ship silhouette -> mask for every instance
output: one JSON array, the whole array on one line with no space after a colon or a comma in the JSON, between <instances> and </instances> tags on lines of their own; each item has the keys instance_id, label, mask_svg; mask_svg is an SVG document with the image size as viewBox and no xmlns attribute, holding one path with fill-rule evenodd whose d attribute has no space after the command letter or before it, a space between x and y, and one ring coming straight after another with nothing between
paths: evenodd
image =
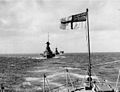
<instances>
[{"instance_id":1,"label":"ship silhouette","mask_svg":"<svg viewBox=\"0 0 120 92\"><path fill-rule=\"evenodd\" d=\"M49 39L47 43L46 41L47 47L46 45L46 50L44 52L44 57L49 58L51 58L55 56L55 55L52 51L50 47L50 44Z\"/></svg>"},{"instance_id":2,"label":"ship silhouette","mask_svg":"<svg viewBox=\"0 0 120 92\"><path fill-rule=\"evenodd\" d=\"M55 55L59 55L60 54L57 48L55 48Z\"/></svg>"},{"instance_id":3,"label":"ship silhouette","mask_svg":"<svg viewBox=\"0 0 120 92\"><path fill-rule=\"evenodd\" d=\"M56 56L62 55L64 52L65 51L60 52L62 51L59 52L57 47L55 48L55 52L52 51L50 47L49 34L48 32L48 41L46 43L46 48L44 52L42 53L44 54L39 54L42 56L48 59L51 58L55 57Z\"/></svg>"}]
</instances>

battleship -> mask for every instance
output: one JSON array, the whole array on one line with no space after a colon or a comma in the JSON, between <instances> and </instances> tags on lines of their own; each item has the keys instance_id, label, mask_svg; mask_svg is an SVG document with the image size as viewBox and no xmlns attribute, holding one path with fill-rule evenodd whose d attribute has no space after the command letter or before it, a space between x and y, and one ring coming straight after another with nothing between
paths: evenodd
<instances>
[{"instance_id":1,"label":"battleship","mask_svg":"<svg viewBox=\"0 0 120 92\"><path fill-rule=\"evenodd\" d=\"M59 53L57 48L55 48L55 55L59 55L61 53Z\"/></svg>"},{"instance_id":2,"label":"battleship","mask_svg":"<svg viewBox=\"0 0 120 92\"><path fill-rule=\"evenodd\" d=\"M50 48L50 42L49 41L45 44L47 44L46 49L44 52L44 57L49 58L51 58L55 56L55 55Z\"/></svg>"},{"instance_id":3,"label":"battleship","mask_svg":"<svg viewBox=\"0 0 120 92\"><path fill-rule=\"evenodd\" d=\"M50 47L49 36L49 32L48 35L48 41L46 43L46 49L43 54L39 54L42 55L44 57L48 58L46 59L53 58L55 55L52 51Z\"/></svg>"},{"instance_id":4,"label":"battleship","mask_svg":"<svg viewBox=\"0 0 120 92\"><path fill-rule=\"evenodd\" d=\"M50 47L49 34L48 35L48 41L46 43L46 49L43 54L39 54L42 56L48 59L51 58L55 57L56 56L62 55L64 52L62 51L59 52L57 47L55 48L55 52L52 51Z\"/></svg>"}]
</instances>

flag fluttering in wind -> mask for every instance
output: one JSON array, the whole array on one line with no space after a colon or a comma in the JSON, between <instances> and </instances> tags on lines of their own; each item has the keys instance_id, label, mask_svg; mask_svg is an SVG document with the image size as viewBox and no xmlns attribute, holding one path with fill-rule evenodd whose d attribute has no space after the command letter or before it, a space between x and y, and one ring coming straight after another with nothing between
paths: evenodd
<instances>
[{"instance_id":1,"label":"flag fluttering in wind","mask_svg":"<svg viewBox=\"0 0 120 92\"><path fill-rule=\"evenodd\" d=\"M81 22L86 21L87 12L83 12L85 13L75 14L77 15L72 15L72 18L73 22Z\"/></svg>"},{"instance_id":2,"label":"flag fluttering in wind","mask_svg":"<svg viewBox=\"0 0 120 92\"><path fill-rule=\"evenodd\" d=\"M64 30L68 28L67 27L71 21L72 20L72 16L68 16L70 17L66 17L61 19L61 23L60 28Z\"/></svg>"},{"instance_id":3,"label":"flag fluttering in wind","mask_svg":"<svg viewBox=\"0 0 120 92\"><path fill-rule=\"evenodd\" d=\"M61 29L65 30L69 23L64 23L69 20L66 20L66 18L62 18L61 21L60 29Z\"/></svg>"},{"instance_id":4,"label":"flag fluttering in wind","mask_svg":"<svg viewBox=\"0 0 120 92\"><path fill-rule=\"evenodd\" d=\"M75 29L80 27L81 26L77 23L84 22L85 22L87 17L87 12L84 12L82 13L70 16L66 18L62 18L61 21L61 23L60 28L64 30L68 28L66 27L70 25L69 24L71 25L71 29ZM74 24L75 24L75 25L74 26Z\"/></svg>"},{"instance_id":5,"label":"flag fluttering in wind","mask_svg":"<svg viewBox=\"0 0 120 92\"><path fill-rule=\"evenodd\" d=\"M74 27L73 23L78 23L85 22L85 26L87 23L87 41L88 45L87 43L88 47L88 58L89 62L88 69L88 76L87 81L89 82L89 86L87 86L91 91L92 87L92 83L91 70L92 66L91 68L91 56L90 52L91 54L90 49L90 40L89 27L88 13L88 9L85 10L87 11L79 14L73 15L72 14L70 21L68 16L68 18L65 18L61 19L61 27L62 29L66 29L67 25L68 27L70 23L71 27L71 29L74 29ZM77 26L76 24L75 26Z\"/></svg>"}]
</instances>

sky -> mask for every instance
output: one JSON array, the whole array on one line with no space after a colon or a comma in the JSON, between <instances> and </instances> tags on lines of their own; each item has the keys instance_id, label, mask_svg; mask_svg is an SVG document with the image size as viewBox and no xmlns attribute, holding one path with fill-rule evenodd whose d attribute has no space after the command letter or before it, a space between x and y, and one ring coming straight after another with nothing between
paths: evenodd
<instances>
[{"instance_id":1,"label":"sky","mask_svg":"<svg viewBox=\"0 0 120 92\"><path fill-rule=\"evenodd\" d=\"M89 20L90 30L91 48L91 52L120 52L120 0L0 0L0 52L1 54L18 53L41 53L45 50L46 46L46 42L48 38L48 32L50 36L49 38L51 43L50 47L53 51L57 46L58 50L62 50L68 53L69 52L86 52L87 50L86 32L85 28L81 26L81 28L74 30L61 30L59 26L60 26L60 19L71 15L76 14L83 12L85 12L87 7L89 10Z\"/></svg>"}]
</instances>

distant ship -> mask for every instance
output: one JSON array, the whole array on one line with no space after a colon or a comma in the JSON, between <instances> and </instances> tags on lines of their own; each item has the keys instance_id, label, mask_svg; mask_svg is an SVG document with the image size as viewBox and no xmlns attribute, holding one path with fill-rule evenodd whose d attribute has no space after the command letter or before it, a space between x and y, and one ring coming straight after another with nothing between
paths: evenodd
<instances>
[{"instance_id":1,"label":"distant ship","mask_svg":"<svg viewBox=\"0 0 120 92\"><path fill-rule=\"evenodd\" d=\"M58 51L58 48L55 48L55 50L54 54L50 47L49 34L48 35L48 41L46 42L47 46L46 44L46 49L43 54L39 54L42 56L48 58L46 59L52 58L56 56L58 56L64 53L62 50L62 53Z\"/></svg>"},{"instance_id":2,"label":"distant ship","mask_svg":"<svg viewBox=\"0 0 120 92\"><path fill-rule=\"evenodd\" d=\"M55 48L55 55L59 55L61 53L59 53L57 48Z\"/></svg>"},{"instance_id":3,"label":"distant ship","mask_svg":"<svg viewBox=\"0 0 120 92\"><path fill-rule=\"evenodd\" d=\"M58 51L57 47L56 49L55 47L55 55L59 56L57 55L63 55L64 53L64 51Z\"/></svg>"},{"instance_id":4,"label":"distant ship","mask_svg":"<svg viewBox=\"0 0 120 92\"><path fill-rule=\"evenodd\" d=\"M50 42L49 41L45 44L47 44L46 49L44 52L44 57L49 58L51 58L55 56L55 55L50 48Z\"/></svg>"},{"instance_id":5,"label":"distant ship","mask_svg":"<svg viewBox=\"0 0 120 92\"><path fill-rule=\"evenodd\" d=\"M50 47L49 36L49 32L48 35L48 41L46 43L46 49L43 54L39 54L42 55L44 58L45 56L48 60L48 58L53 58L55 55L52 51Z\"/></svg>"}]
</instances>

